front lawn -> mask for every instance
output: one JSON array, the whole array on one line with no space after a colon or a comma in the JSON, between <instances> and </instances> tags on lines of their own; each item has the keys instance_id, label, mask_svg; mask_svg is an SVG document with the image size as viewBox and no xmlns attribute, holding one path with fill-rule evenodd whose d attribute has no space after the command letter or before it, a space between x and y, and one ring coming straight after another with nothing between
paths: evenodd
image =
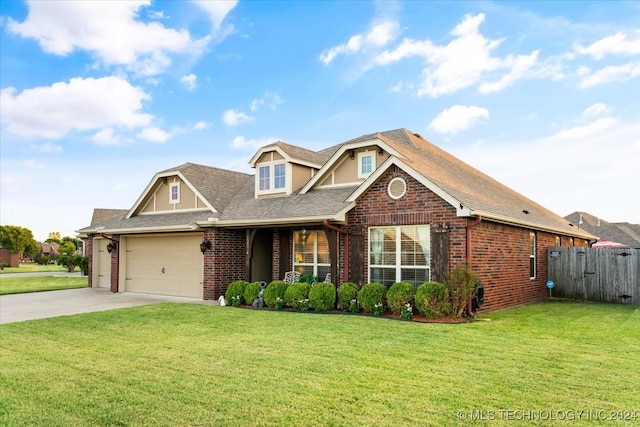
<instances>
[{"instance_id":1,"label":"front lawn","mask_svg":"<svg viewBox=\"0 0 640 427\"><path fill-rule=\"evenodd\" d=\"M162 304L0 325L0 425L56 425L75 426L98 425L274 425L283 426L318 425L441 426L469 424L514 425L513 421L547 417L524 425L569 425L557 417L579 418L579 411L591 411L590 416L611 417L612 411L634 411L640 417L640 311L637 307L607 304L554 302L526 306L480 316L482 320L466 324L427 324L362 316L284 312L184 304ZM621 425L638 425L639 418Z\"/></svg>"},{"instance_id":2,"label":"front lawn","mask_svg":"<svg viewBox=\"0 0 640 427\"><path fill-rule=\"evenodd\" d=\"M0 295L21 293L45 291L69 289L88 287L88 279L86 276L82 277L65 277L43 276L26 276L24 277L0 277Z\"/></svg>"},{"instance_id":3,"label":"front lawn","mask_svg":"<svg viewBox=\"0 0 640 427\"><path fill-rule=\"evenodd\" d=\"M42 265L35 263L23 263L19 264L19 267L6 267L0 270L0 274L16 273L39 272L66 272L69 270L64 266L56 264ZM76 266L75 271L80 271L78 266L77 268Z\"/></svg>"}]
</instances>

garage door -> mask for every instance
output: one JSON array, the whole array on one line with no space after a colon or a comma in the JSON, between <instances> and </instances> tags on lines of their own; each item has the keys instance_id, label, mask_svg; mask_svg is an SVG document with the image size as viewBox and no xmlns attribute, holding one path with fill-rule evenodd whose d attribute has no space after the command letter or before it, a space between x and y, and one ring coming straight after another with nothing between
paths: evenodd
<instances>
[{"instance_id":1,"label":"garage door","mask_svg":"<svg viewBox=\"0 0 640 427\"><path fill-rule=\"evenodd\" d=\"M125 291L156 294L199 298L203 297L202 279L203 275L203 257L199 247L202 237L201 233L171 235L126 237L126 243L125 254L126 258Z\"/></svg>"},{"instance_id":2,"label":"garage door","mask_svg":"<svg viewBox=\"0 0 640 427\"><path fill-rule=\"evenodd\" d=\"M93 281L93 286L101 288L110 288L111 270L111 254L108 252L106 247L109 242L107 239L95 239L94 242L95 253L94 258L94 267L95 275Z\"/></svg>"}]
</instances>

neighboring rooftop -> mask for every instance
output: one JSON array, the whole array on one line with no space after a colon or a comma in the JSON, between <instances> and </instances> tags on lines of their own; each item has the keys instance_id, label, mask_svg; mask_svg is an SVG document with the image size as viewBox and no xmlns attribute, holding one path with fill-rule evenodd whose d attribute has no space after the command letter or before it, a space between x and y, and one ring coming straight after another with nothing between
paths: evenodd
<instances>
[{"instance_id":1,"label":"neighboring rooftop","mask_svg":"<svg viewBox=\"0 0 640 427\"><path fill-rule=\"evenodd\" d=\"M627 222L613 223L608 222L600 218L585 212L576 211L571 214L564 217L576 227L599 237L599 239L605 239L610 241L624 244L632 248L640 248L640 224L632 224Z\"/></svg>"}]
</instances>

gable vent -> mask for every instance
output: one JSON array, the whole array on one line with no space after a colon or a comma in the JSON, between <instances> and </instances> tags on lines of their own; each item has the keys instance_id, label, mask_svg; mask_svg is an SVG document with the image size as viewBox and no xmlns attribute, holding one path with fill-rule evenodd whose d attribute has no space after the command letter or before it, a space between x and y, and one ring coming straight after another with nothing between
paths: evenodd
<instances>
[{"instance_id":1,"label":"gable vent","mask_svg":"<svg viewBox=\"0 0 640 427\"><path fill-rule=\"evenodd\" d=\"M388 193L390 197L394 199L398 199L404 196L406 192L406 184L405 179L398 177L392 179L389 183L388 188Z\"/></svg>"}]
</instances>

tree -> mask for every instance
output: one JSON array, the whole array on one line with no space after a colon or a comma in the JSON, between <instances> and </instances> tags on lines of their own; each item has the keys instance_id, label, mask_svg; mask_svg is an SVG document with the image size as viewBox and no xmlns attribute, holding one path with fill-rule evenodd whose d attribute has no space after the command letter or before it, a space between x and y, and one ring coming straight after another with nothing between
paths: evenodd
<instances>
[{"instance_id":1,"label":"tree","mask_svg":"<svg viewBox=\"0 0 640 427\"><path fill-rule=\"evenodd\" d=\"M81 239L69 237L70 236L64 236L59 243L63 245L68 242L74 243L73 244L75 249L73 250L81 250L83 243Z\"/></svg>"},{"instance_id":2,"label":"tree","mask_svg":"<svg viewBox=\"0 0 640 427\"><path fill-rule=\"evenodd\" d=\"M59 249L60 255L58 259L58 264L66 267L69 272L73 272L75 268L77 260L76 255L76 247L73 241L68 240L60 245Z\"/></svg>"},{"instance_id":3,"label":"tree","mask_svg":"<svg viewBox=\"0 0 640 427\"><path fill-rule=\"evenodd\" d=\"M31 230L19 226L7 225L5 226L0 226L0 246L8 250L13 253L19 253L21 258L24 257L30 257L36 254L39 250L39 246L34 238Z\"/></svg>"},{"instance_id":4,"label":"tree","mask_svg":"<svg viewBox=\"0 0 640 427\"><path fill-rule=\"evenodd\" d=\"M47 243L55 243L60 244L62 243L62 239L60 234L61 233L56 231L54 232L50 232L47 239L44 241Z\"/></svg>"}]
</instances>

